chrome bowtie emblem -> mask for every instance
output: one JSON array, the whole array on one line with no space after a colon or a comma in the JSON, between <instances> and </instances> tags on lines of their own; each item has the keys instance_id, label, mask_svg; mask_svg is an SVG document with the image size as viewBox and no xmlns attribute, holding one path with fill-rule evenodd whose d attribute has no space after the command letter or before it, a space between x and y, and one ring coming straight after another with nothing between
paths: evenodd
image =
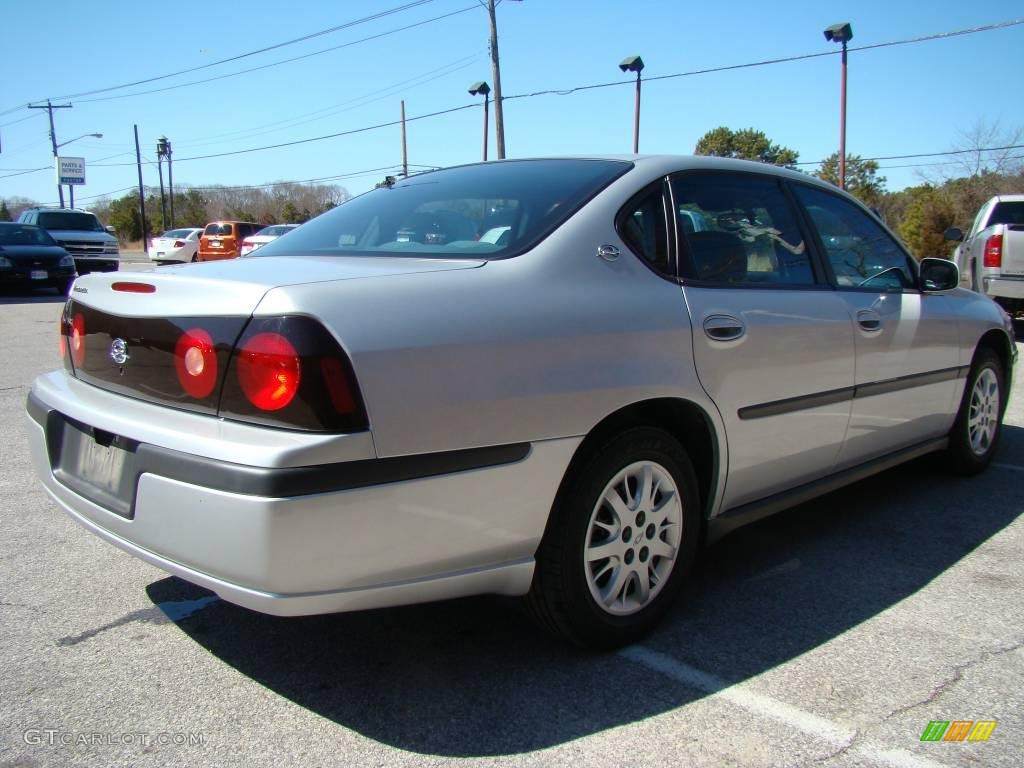
<instances>
[{"instance_id":1,"label":"chrome bowtie emblem","mask_svg":"<svg viewBox=\"0 0 1024 768\"><path fill-rule=\"evenodd\" d=\"M111 344L109 355L113 362L118 365L123 366L129 358L127 342L121 338L115 338Z\"/></svg>"}]
</instances>

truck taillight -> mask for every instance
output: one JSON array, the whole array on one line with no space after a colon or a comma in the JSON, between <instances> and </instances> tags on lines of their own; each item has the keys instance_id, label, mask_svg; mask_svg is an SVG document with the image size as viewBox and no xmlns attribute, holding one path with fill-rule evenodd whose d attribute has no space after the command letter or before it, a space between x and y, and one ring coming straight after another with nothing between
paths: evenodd
<instances>
[{"instance_id":1,"label":"truck taillight","mask_svg":"<svg viewBox=\"0 0 1024 768\"><path fill-rule=\"evenodd\" d=\"M1002 234L994 234L987 238L984 248L984 267L992 267L1001 268L1001 263L1003 239Z\"/></svg>"}]
</instances>

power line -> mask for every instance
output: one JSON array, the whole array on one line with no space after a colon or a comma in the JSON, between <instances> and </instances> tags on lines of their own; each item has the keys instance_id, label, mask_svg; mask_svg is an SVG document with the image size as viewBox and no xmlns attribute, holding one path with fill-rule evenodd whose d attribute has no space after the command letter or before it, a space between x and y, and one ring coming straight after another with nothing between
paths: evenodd
<instances>
[{"instance_id":1,"label":"power line","mask_svg":"<svg viewBox=\"0 0 1024 768\"><path fill-rule=\"evenodd\" d=\"M1024 144L995 147L976 148L938 152L883 156L861 159L869 161L908 159L918 158L939 157L980 152L984 152L999 151L1024 148ZM803 161L792 164L794 165L816 165L826 162L823 160L817 161Z\"/></svg>"},{"instance_id":2,"label":"power line","mask_svg":"<svg viewBox=\"0 0 1024 768\"><path fill-rule=\"evenodd\" d=\"M56 97L50 99L67 99L111 91L157 81L220 65L315 38L381 18L428 3L435 0L415 0L412 2L365 17L347 22L300 37L234 56L187 69L162 75L109 87ZM28 105L21 105L0 113L2 115L22 108Z\"/></svg>"},{"instance_id":3,"label":"power line","mask_svg":"<svg viewBox=\"0 0 1024 768\"><path fill-rule=\"evenodd\" d=\"M471 6L409 25L299 56L213 77L160 88L112 96L99 97L88 99L79 99L79 103L86 103L113 100L169 91L188 86L208 83L297 61L384 37L431 23L475 9L472 5Z\"/></svg>"}]
</instances>

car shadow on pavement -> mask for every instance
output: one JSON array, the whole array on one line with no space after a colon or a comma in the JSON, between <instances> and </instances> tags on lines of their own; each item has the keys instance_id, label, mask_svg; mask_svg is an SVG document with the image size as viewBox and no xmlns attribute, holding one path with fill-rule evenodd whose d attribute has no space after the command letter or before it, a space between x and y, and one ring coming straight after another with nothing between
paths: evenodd
<instances>
[{"instance_id":1,"label":"car shadow on pavement","mask_svg":"<svg viewBox=\"0 0 1024 768\"><path fill-rule=\"evenodd\" d=\"M668 711L706 695L658 675L618 655L585 653L545 636L509 599L484 597L402 608L290 619L265 616L220 601L176 623L193 640L244 675L310 711L379 742L422 754L464 757L515 754L549 747ZM730 683L745 680L802 655L909 597L1012 522L1020 514L1019 473L994 467L980 477L966 479L950 475L935 459L926 457L742 529L707 550L668 620L643 645ZM211 593L170 576L146 588L153 603L196 599ZM997 463L1024 464L1024 428L1006 426Z\"/></svg>"}]
</instances>

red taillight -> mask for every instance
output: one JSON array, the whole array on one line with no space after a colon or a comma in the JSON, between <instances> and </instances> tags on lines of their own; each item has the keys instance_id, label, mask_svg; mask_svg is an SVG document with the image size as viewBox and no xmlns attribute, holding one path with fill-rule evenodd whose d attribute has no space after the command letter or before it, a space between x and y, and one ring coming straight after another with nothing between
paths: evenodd
<instances>
[{"instance_id":1,"label":"red taillight","mask_svg":"<svg viewBox=\"0 0 1024 768\"><path fill-rule=\"evenodd\" d=\"M245 342L238 354L237 368L239 383L246 397L254 406L264 411L276 411L288 405L296 395L301 378L301 361L295 348L283 335L273 332L263 332L253 336Z\"/></svg>"},{"instance_id":2,"label":"red taillight","mask_svg":"<svg viewBox=\"0 0 1024 768\"><path fill-rule=\"evenodd\" d=\"M217 381L217 357L212 337L208 332L200 328L193 328L184 332L178 340L175 347L175 366L179 382L187 394L198 399L206 398L212 393Z\"/></svg>"},{"instance_id":3,"label":"red taillight","mask_svg":"<svg viewBox=\"0 0 1024 768\"><path fill-rule=\"evenodd\" d=\"M984 267L1001 267L1002 246L1003 238L1002 234L995 234L986 239L984 250Z\"/></svg>"},{"instance_id":4,"label":"red taillight","mask_svg":"<svg viewBox=\"0 0 1024 768\"><path fill-rule=\"evenodd\" d=\"M154 293L156 289L155 285L145 283L133 282L114 282L111 287L113 291L139 293Z\"/></svg>"},{"instance_id":5,"label":"red taillight","mask_svg":"<svg viewBox=\"0 0 1024 768\"><path fill-rule=\"evenodd\" d=\"M180 248L185 247L186 243L182 240L176 240L173 245L174 248Z\"/></svg>"},{"instance_id":6,"label":"red taillight","mask_svg":"<svg viewBox=\"0 0 1024 768\"><path fill-rule=\"evenodd\" d=\"M76 367L82 366L85 358L85 324L83 315L80 313L76 313L71 323L70 336L70 345L72 361Z\"/></svg>"},{"instance_id":7,"label":"red taillight","mask_svg":"<svg viewBox=\"0 0 1024 768\"><path fill-rule=\"evenodd\" d=\"M242 241L242 245L251 247L255 244L249 239L245 239Z\"/></svg>"},{"instance_id":8,"label":"red taillight","mask_svg":"<svg viewBox=\"0 0 1024 768\"><path fill-rule=\"evenodd\" d=\"M321 363L321 369L333 409L339 414L352 414L356 409L356 403L344 368L340 360L333 358L322 358Z\"/></svg>"},{"instance_id":9,"label":"red taillight","mask_svg":"<svg viewBox=\"0 0 1024 768\"><path fill-rule=\"evenodd\" d=\"M62 361L66 359L67 353L67 342L65 332L66 322L63 316L62 316L59 327L59 353Z\"/></svg>"}]
</instances>

